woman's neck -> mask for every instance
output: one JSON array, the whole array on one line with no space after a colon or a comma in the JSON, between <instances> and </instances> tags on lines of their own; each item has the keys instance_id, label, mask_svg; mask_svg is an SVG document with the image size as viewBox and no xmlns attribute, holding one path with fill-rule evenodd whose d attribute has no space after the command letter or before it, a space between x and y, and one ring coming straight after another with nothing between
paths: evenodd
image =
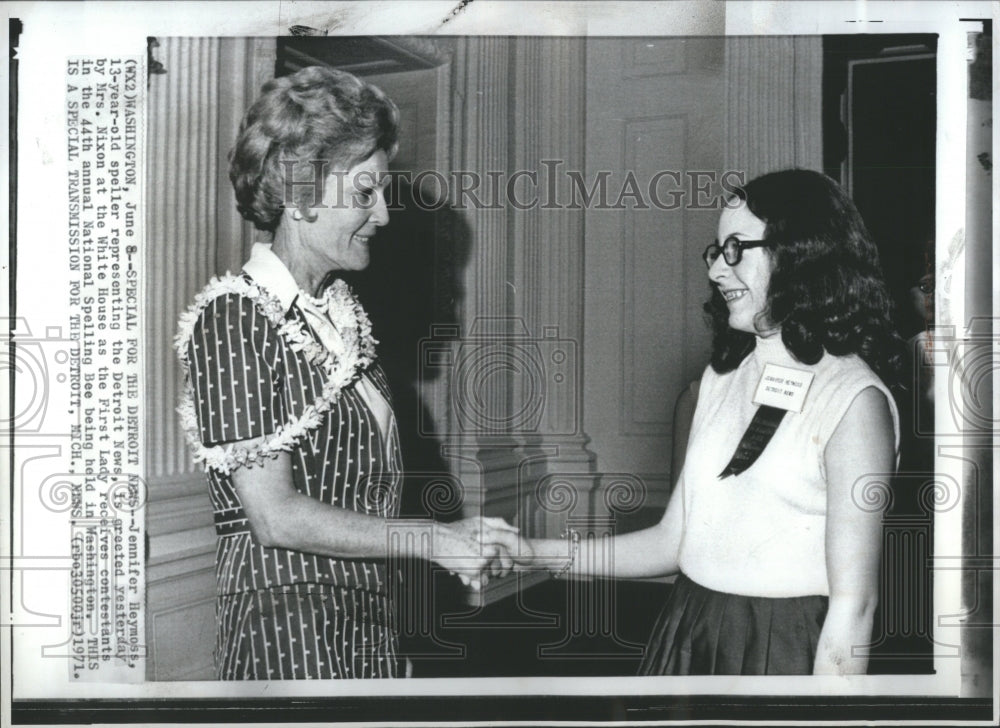
<instances>
[{"instance_id":1,"label":"woman's neck","mask_svg":"<svg viewBox=\"0 0 1000 728\"><path fill-rule=\"evenodd\" d=\"M284 224L280 224L273 233L271 250L288 269L299 288L310 295L315 295L326 273L318 273L315 266L304 253L305 249L298 241L295 227Z\"/></svg>"},{"instance_id":2,"label":"woman's neck","mask_svg":"<svg viewBox=\"0 0 1000 728\"><path fill-rule=\"evenodd\" d=\"M780 335L780 328L771 332L757 335L756 340L756 345L754 351L756 358L761 361L782 361L790 356Z\"/></svg>"}]
</instances>

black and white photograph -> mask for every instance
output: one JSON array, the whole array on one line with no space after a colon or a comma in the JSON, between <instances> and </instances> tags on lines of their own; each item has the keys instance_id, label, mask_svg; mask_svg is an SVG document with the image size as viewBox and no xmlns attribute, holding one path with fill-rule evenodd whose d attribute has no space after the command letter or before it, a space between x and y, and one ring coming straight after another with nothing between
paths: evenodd
<instances>
[{"instance_id":1,"label":"black and white photograph","mask_svg":"<svg viewBox=\"0 0 1000 728\"><path fill-rule=\"evenodd\" d=\"M990 722L996 719L993 510L997 352L993 157L993 4L980 2L475 2L194 3L9 5L9 279L6 410L3 654L11 725L76 723L621 724L757 721Z\"/></svg>"}]
</instances>

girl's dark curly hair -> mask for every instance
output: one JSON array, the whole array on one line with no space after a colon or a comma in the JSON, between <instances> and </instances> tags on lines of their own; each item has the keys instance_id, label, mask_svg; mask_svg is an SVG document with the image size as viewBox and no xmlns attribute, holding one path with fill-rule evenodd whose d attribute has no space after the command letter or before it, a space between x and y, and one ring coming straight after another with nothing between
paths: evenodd
<instances>
[{"instance_id":1,"label":"girl's dark curly hair","mask_svg":"<svg viewBox=\"0 0 1000 728\"><path fill-rule=\"evenodd\" d=\"M235 146L230 153L229 177L234 187L239 212L259 229L273 231L280 221L282 210L293 204L308 216L307 209L321 198L325 176L336 170L344 171L382 149L390 159L396 151L399 113L394 103L378 88L348 73L323 67L306 67L291 75L272 80L263 87L261 95L243 117ZM289 185L288 172L299 184Z\"/></svg>"},{"instance_id":2,"label":"girl's dark curly hair","mask_svg":"<svg viewBox=\"0 0 1000 728\"><path fill-rule=\"evenodd\" d=\"M858 354L889 387L898 384L904 346L891 322L892 302L880 269L878 253L853 202L833 179L814 171L794 169L766 174L753 180L734 193L766 226L764 237L770 245L765 249L773 262L766 305L759 319L780 327L783 343L795 358L808 365L818 362L826 352L835 355ZM712 296L704 307L711 318L713 329L712 367L719 374L733 370L755 348L756 336L728 327L729 310L717 287L713 286Z\"/></svg>"}]
</instances>

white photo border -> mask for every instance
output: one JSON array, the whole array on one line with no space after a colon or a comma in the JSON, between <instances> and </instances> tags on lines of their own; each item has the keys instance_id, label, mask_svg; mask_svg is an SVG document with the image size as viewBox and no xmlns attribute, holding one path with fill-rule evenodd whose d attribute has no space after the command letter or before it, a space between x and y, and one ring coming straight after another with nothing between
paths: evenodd
<instances>
[{"instance_id":1,"label":"white photo border","mask_svg":"<svg viewBox=\"0 0 1000 728\"><path fill-rule=\"evenodd\" d=\"M335 35L644 35L790 35L852 33L936 33L939 39L937 233L939 261L948 259L947 245L965 226L965 89L952 81L964 77L965 33L976 26L972 19L996 16L996 4L984 2L762 2L755 0L720 2L490 2L447 2L341 2L146 3L139 5L98 2L71 4L7 3L6 16L25 22L18 58L19 113L33 125L20 130L18 172L18 275L33 274L29 235L62 240L64 218L41 215L44 189L51 188L50 206L63 194L57 167L66 143L58 103L45 106L38 90L62 87L65 56L143 54L146 36L279 36L294 24L330 29ZM331 704L349 707L343 720L354 722L408 720L442 722L446 713L477 721L500 721L506 709L528 722L557 721L561 710L575 724L596 715L601 723L616 715L634 723L678 719L754 720L754 716L782 716L782 704L820 708L847 720L865 720L862 708L851 702L863 696L873 715L888 719L895 707L903 718L924 721L958 714L971 722L997 717L997 697L968 699L959 661L938 659L936 676L907 676L904 684L893 676L748 678L475 678L444 680L221 684L214 682L59 685L17 682L8 669L9 689L2 712L58 722L62 704L75 718L115 722L116 710L138 710L137 721L174 720L187 709L211 721L232 719L219 698L239 700L246 720L284 721L289 710L300 720L332 720L322 714ZM935 581L935 615L962 614L960 570L941 571ZM962 554L961 514L936 520L935 539L938 548L950 543ZM2 627L4 667L17 666L12 639L24 639L23 631ZM953 319L939 323L964 327L964 289L954 289ZM940 467L963 483L963 469L939 458ZM12 474L14 453L5 447L0 465ZM20 497L9 478L4 496ZM11 271L12 251L4 251L4 263ZM995 290L992 305L994 328L998 315ZM10 78L4 71L2 92L8 93ZM377 694L385 700L381 706L369 698ZM58 314L36 308L33 315ZM4 563L14 563L12 554L4 553ZM4 533L4 549L14 542ZM175 707L163 713L163 700Z\"/></svg>"}]
</instances>

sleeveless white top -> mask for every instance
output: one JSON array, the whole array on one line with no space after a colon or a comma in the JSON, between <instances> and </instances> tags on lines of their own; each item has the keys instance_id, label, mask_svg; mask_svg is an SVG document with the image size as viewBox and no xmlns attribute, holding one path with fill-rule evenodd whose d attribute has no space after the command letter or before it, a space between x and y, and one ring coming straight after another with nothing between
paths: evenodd
<instances>
[{"instance_id":1,"label":"sleeveless white top","mask_svg":"<svg viewBox=\"0 0 1000 728\"><path fill-rule=\"evenodd\" d=\"M897 408L887 388L860 357L824 355L818 363L807 366L794 359L777 336L758 338L756 348L734 371L719 376L708 366L702 378L684 465L677 487L683 488L683 533L679 555L679 568L693 581L716 591L759 597L787 597L829 594L825 552L827 494L824 453L831 436L856 396L867 387L875 387L885 395L892 414L897 452L899 443L899 422ZM787 412L771 440L757 461L741 474L720 479L757 408L751 399L767 362L815 373L801 413Z\"/></svg>"}]
</instances>

